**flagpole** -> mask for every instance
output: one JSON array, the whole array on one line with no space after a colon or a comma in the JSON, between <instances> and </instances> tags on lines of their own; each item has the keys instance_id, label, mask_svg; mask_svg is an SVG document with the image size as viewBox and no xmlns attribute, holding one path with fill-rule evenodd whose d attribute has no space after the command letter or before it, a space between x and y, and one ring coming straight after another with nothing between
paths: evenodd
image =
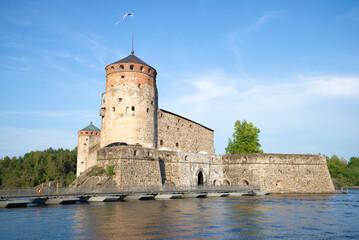
<instances>
[{"instance_id":1,"label":"flagpole","mask_svg":"<svg viewBox=\"0 0 359 240\"><path fill-rule=\"evenodd\" d=\"M132 49L131 54L134 54L134 19L133 21L134 16L133 11L130 13L128 13L123 16L121 20L115 23L115 25L116 25L123 21L127 16L131 16L132 18Z\"/></svg>"},{"instance_id":2,"label":"flagpole","mask_svg":"<svg viewBox=\"0 0 359 240\"><path fill-rule=\"evenodd\" d=\"M134 28L133 24L134 20L133 21L134 17L133 12L132 10L132 49L131 54L134 54Z\"/></svg>"}]
</instances>

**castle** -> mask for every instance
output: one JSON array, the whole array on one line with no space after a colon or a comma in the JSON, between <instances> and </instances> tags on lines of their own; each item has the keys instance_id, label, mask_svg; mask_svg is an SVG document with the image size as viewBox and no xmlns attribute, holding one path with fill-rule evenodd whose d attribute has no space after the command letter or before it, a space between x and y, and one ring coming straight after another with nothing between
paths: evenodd
<instances>
[{"instance_id":1,"label":"castle","mask_svg":"<svg viewBox=\"0 0 359 240\"><path fill-rule=\"evenodd\" d=\"M152 67L133 54L127 57L106 66L106 91L102 94L100 114L102 118L101 125L101 130L91 124L78 132L78 143L77 176L91 167L95 165L105 168L109 165L113 165L115 173L114 179L118 185L124 186L155 185L172 184L180 186L207 185L259 185L261 189L276 192L329 192L334 191L324 156L314 155L251 154L229 156L223 155L215 155L213 137L214 131L200 124L186 118L162 109L158 108L158 94L156 84L157 71Z\"/></svg>"}]
</instances>

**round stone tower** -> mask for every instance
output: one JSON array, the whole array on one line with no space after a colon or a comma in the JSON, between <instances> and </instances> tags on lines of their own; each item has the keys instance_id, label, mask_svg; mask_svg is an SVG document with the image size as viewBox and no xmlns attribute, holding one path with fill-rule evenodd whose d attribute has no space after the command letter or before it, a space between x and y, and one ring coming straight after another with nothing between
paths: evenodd
<instances>
[{"instance_id":1,"label":"round stone tower","mask_svg":"<svg viewBox=\"0 0 359 240\"><path fill-rule=\"evenodd\" d=\"M106 91L102 96L100 115L102 117L101 138L101 148L115 142L124 142L130 145L138 144L148 148L157 148L157 134L158 128L157 123L158 99L156 83L156 70L131 53L128 57L106 66Z\"/></svg>"},{"instance_id":2,"label":"round stone tower","mask_svg":"<svg viewBox=\"0 0 359 240\"><path fill-rule=\"evenodd\" d=\"M98 151L101 135L100 129L94 126L91 122L88 126L78 131L78 142L77 165L77 176L78 176L83 172L89 168L97 163L97 149Z\"/></svg>"}]
</instances>

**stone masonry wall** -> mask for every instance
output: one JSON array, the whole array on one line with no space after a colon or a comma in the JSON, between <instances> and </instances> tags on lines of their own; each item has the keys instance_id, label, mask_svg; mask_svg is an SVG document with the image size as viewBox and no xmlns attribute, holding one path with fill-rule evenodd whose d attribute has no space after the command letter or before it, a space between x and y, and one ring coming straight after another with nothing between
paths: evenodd
<instances>
[{"instance_id":1,"label":"stone masonry wall","mask_svg":"<svg viewBox=\"0 0 359 240\"><path fill-rule=\"evenodd\" d=\"M198 184L198 173L202 172L204 179L204 185L224 185L228 184L235 185L259 185L262 191L269 191L279 193L307 193L332 192L334 189L326 164L326 160L323 156L315 155L292 155L270 154L253 154L226 156L190 153L171 151L157 151L153 149L130 147L112 147L110 148L101 148L98 153L98 164L104 168L108 165L115 165L115 170L116 174L115 179L118 185L126 186L133 185L145 185L149 186L153 185L172 184L178 186L194 186Z\"/></svg>"},{"instance_id":2,"label":"stone masonry wall","mask_svg":"<svg viewBox=\"0 0 359 240\"><path fill-rule=\"evenodd\" d=\"M145 147L156 148L157 140L157 118L158 100L156 84L156 73L154 69L146 65L133 63L115 63L106 67L106 91L102 96L100 114L102 118L101 129L101 146L103 147L114 142L125 142L128 144L139 144Z\"/></svg>"},{"instance_id":3,"label":"stone masonry wall","mask_svg":"<svg viewBox=\"0 0 359 240\"><path fill-rule=\"evenodd\" d=\"M231 181L231 184L246 184L259 185L261 189L268 191L280 193L295 193L299 192L303 193L324 192L330 192L335 190L327 167L325 157L318 155L283 154L247 154L245 155L241 155L223 156L224 176L227 179Z\"/></svg>"},{"instance_id":4,"label":"stone masonry wall","mask_svg":"<svg viewBox=\"0 0 359 240\"><path fill-rule=\"evenodd\" d=\"M213 130L210 129L190 120L180 116L164 110L160 109L158 112L158 148L162 148L164 147L170 150L180 150L186 152L199 152L203 151L214 155Z\"/></svg>"}]
</instances>

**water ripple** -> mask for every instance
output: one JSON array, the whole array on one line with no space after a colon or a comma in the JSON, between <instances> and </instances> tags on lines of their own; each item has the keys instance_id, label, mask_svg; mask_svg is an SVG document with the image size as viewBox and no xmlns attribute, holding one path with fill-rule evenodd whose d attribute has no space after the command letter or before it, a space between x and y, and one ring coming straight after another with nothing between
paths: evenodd
<instances>
[{"instance_id":1,"label":"water ripple","mask_svg":"<svg viewBox=\"0 0 359 240\"><path fill-rule=\"evenodd\" d=\"M0 239L7 239L148 239L288 239L359 239L359 232L357 225L359 218L359 191L352 190L346 195L278 195L235 198L179 199L168 201L143 201L64 205L18 209L0 209Z\"/></svg>"}]
</instances>

